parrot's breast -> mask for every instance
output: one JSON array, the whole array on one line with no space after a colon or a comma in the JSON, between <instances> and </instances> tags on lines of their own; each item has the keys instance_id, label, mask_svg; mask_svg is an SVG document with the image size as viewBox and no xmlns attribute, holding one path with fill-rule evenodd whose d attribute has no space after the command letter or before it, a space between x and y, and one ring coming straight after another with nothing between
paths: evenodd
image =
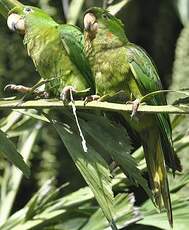
<instances>
[{"instance_id":1,"label":"parrot's breast","mask_svg":"<svg viewBox=\"0 0 189 230\"><path fill-rule=\"evenodd\" d=\"M129 72L129 66L126 59L125 51L126 50L122 47L114 49L109 49L105 51L99 52L95 54L95 61L93 70L95 78L96 86L97 90L97 94L101 95L111 94L115 94L115 93L128 88L127 83L127 76Z\"/></svg>"}]
</instances>

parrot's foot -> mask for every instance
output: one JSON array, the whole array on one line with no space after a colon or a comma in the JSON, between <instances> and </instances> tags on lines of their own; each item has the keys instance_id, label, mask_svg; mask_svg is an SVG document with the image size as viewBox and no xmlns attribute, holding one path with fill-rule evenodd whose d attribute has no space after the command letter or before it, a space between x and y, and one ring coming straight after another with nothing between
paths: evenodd
<instances>
[{"instance_id":1,"label":"parrot's foot","mask_svg":"<svg viewBox=\"0 0 189 230\"><path fill-rule=\"evenodd\" d=\"M60 99L65 103L66 103L70 102L71 98L70 99L71 93L77 93L77 90L72 86L67 86L65 87L64 87L60 95Z\"/></svg>"},{"instance_id":2,"label":"parrot's foot","mask_svg":"<svg viewBox=\"0 0 189 230\"><path fill-rule=\"evenodd\" d=\"M34 94L35 94L41 98L43 98L48 99L49 97L49 93L45 91L41 91L36 89L34 92Z\"/></svg>"},{"instance_id":3,"label":"parrot's foot","mask_svg":"<svg viewBox=\"0 0 189 230\"><path fill-rule=\"evenodd\" d=\"M22 85L9 84L5 86L4 91L13 91L27 95L28 94L34 94L32 95L37 96L41 98L41 97L44 98L48 98L49 96L49 95L46 91L42 91L38 89L34 89L31 87L26 87Z\"/></svg>"},{"instance_id":4,"label":"parrot's foot","mask_svg":"<svg viewBox=\"0 0 189 230\"><path fill-rule=\"evenodd\" d=\"M32 89L33 88L27 87L26 87L22 85L9 84L5 86L4 91L14 91L20 93L27 94L25 93L30 93Z\"/></svg>"},{"instance_id":5,"label":"parrot's foot","mask_svg":"<svg viewBox=\"0 0 189 230\"><path fill-rule=\"evenodd\" d=\"M136 99L133 101L129 101L125 103L128 104L132 104L132 111L131 118L132 118L136 115L138 108L140 104L140 99Z\"/></svg>"},{"instance_id":6,"label":"parrot's foot","mask_svg":"<svg viewBox=\"0 0 189 230\"><path fill-rule=\"evenodd\" d=\"M101 98L100 97L99 95L89 95L91 96L87 96L84 101L84 105L85 105L89 102L93 101L97 101Z\"/></svg>"}]
</instances>

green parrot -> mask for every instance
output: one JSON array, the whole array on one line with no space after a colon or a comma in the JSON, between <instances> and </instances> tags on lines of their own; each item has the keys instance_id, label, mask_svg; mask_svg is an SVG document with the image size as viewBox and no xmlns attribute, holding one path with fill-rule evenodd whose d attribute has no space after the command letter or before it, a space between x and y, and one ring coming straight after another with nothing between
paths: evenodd
<instances>
[{"instance_id":1,"label":"green parrot","mask_svg":"<svg viewBox=\"0 0 189 230\"><path fill-rule=\"evenodd\" d=\"M124 31L124 26L120 20L113 16L106 10L94 7L86 11L84 18L84 24L85 50L90 62L96 86L96 94L101 97L105 95L114 96L124 92L126 98L130 100L134 100L133 107L136 111L141 98L148 93L162 89L160 80L152 61L143 49L136 45L129 42ZM143 147L152 191L154 196L154 200L157 207L161 210L163 205L166 209L170 225L173 226L173 219L170 195L165 162L174 172L182 170L181 164L174 151L172 141L172 132L169 115L167 114L156 114L136 113L132 120L128 113L121 113L131 129L139 135L141 143ZM166 105L166 99L163 94L157 94L147 102L152 105Z\"/></svg>"},{"instance_id":2,"label":"green parrot","mask_svg":"<svg viewBox=\"0 0 189 230\"><path fill-rule=\"evenodd\" d=\"M42 79L47 80L48 83L45 84L45 95L52 95L56 97L59 96L64 100L69 94L70 90L74 91L84 91L90 87L90 92L94 92L94 85L90 67L84 52L83 35L79 28L72 25L58 24L47 14L42 10L36 7L26 6L21 4L10 11L7 21L8 26L12 31L17 31L24 36L24 43L27 48L28 54L32 59L36 69L39 73ZM12 89L24 93L30 92L33 89L18 85L8 85L6 88Z\"/></svg>"}]
</instances>

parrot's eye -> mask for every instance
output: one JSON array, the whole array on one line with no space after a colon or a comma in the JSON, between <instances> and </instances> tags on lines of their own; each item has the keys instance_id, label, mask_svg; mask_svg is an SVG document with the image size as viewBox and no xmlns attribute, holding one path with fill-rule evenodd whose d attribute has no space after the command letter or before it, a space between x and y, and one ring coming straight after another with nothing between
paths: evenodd
<instances>
[{"instance_id":1,"label":"parrot's eye","mask_svg":"<svg viewBox=\"0 0 189 230\"><path fill-rule=\"evenodd\" d=\"M33 10L31 8L27 7L28 8L24 8L24 13L26 13L27 14L32 12Z\"/></svg>"},{"instance_id":2,"label":"parrot's eye","mask_svg":"<svg viewBox=\"0 0 189 230\"><path fill-rule=\"evenodd\" d=\"M106 20L110 19L110 15L106 13L104 13L103 15L102 13L102 18L106 19Z\"/></svg>"}]
</instances>

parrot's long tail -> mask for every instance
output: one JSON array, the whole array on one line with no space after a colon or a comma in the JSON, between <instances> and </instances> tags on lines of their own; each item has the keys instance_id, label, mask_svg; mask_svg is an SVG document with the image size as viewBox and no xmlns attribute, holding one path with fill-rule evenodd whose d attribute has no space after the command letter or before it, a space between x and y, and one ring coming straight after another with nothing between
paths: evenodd
<instances>
[{"instance_id":1,"label":"parrot's long tail","mask_svg":"<svg viewBox=\"0 0 189 230\"><path fill-rule=\"evenodd\" d=\"M150 184L154 195L154 199L155 203L161 212L162 206L163 203L166 210L170 226L172 227L173 225L173 219L171 203L167 174L165 163L164 155L161 142L160 136L157 131L151 130L150 132L146 131L142 137L142 142L144 150L144 153L147 165L148 172L150 180Z\"/></svg>"}]
</instances>

